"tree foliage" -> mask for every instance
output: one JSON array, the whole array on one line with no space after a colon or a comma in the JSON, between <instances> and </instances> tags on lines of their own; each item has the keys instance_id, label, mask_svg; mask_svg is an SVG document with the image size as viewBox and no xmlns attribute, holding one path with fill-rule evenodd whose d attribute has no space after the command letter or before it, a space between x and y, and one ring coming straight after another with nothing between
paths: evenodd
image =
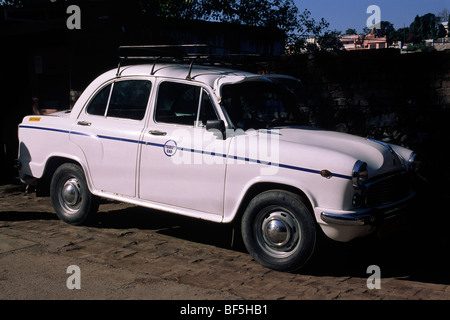
<instances>
[{"instance_id":1,"label":"tree foliage","mask_svg":"<svg viewBox=\"0 0 450 320\"><path fill-rule=\"evenodd\" d=\"M293 0L131 0L127 2L126 11L136 13L150 17L160 17L169 19L198 20L212 21L261 27L276 28L280 30L285 34L285 43L298 48L304 48L306 43L307 38L312 36L321 41L324 47L331 41L330 37L335 34L328 30L329 24L325 19L315 20L311 15L309 10L300 11ZM0 0L0 4L5 5L12 5L21 3L21 0ZM114 3L123 6L123 1L114 0Z\"/></svg>"},{"instance_id":2,"label":"tree foliage","mask_svg":"<svg viewBox=\"0 0 450 320\"><path fill-rule=\"evenodd\" d=\"M343 49L344 47L341 41L340 42L340 37L341 33L338 31L335 30L331 31L325 31L323 35L319 36L317 40L318 46L321 50L332 51L338 51Z\"/></svg>"},{"instance_id":3,"label":"tree foliage","mask_svg":"<svg viewBox=\"0 0 450 320\"><path fill-rule=\"evenodd\" d=\"M419 17L417 14L414 21L410 26L410 38L413 43L417 43L421 42L426 39L436 39L440 36L442 36L439 31L440 31L439 25L440 25L438 18L432 13L428 13L423 16Z\"/></svg>"},{"instance_id":4,"label":"tree foliage","mask_svg":"<svg viewBox=\"0 0 450 320\"><path fill-rule=\"evenodd\" d=\"M325 32L329 25L324 19L317 21L311 17L311 12L307 10L300 12L293 0L140 0L141 11L145 14L159 16L167 18L193 19L222 22L255 26L278 28L284 32L286 42L292 44L303 40L303 43L310 34L317 36Z\"/></svg>"},{"instance_id":5,"label":"tree foliage","mask_svg":"<svg viewBox=\"0 0 450 320\"><path fill-rule=\"evenodd\" d=\"M298 9L292 0L140 0L141 6L144 13L155 15L167 18L177 18L190 20L194 19L223 22L235 23L252 26L276 27L284 31L288 34L294 32L298 25Z\"/></svg>"}]
</instances>

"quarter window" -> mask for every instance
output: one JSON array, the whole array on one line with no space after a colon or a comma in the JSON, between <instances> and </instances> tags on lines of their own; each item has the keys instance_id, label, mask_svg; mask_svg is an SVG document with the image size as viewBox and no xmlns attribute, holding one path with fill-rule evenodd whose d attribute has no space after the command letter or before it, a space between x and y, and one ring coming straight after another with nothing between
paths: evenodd
<instances>
[{"instance_id":1,"label":"quarter window","mask_svg":"<svg viewBox=\"0 0 450 320\"><path fill-rule=\"evenodd\" d=\"M97 93L95 97L92 99L87 108L87 113L93 115L104 116L105 114L106 109L111 89L112 84L109 84L109 85L105 87Z\"/></svg>"},{"instance_id":2,"label":"quarter window","mask_svg":"<svg viewBox=\"0 0 450 320\"><path fill-rule=\"evenodd\" d=\"M87 108L87 114L94 115L121 118L137 120L142 120L145 114L151 89L151 82L144 80L127 80L125 81L119 81L108 85L99 91L89 104Z\"/></svg>"}]
</instances>

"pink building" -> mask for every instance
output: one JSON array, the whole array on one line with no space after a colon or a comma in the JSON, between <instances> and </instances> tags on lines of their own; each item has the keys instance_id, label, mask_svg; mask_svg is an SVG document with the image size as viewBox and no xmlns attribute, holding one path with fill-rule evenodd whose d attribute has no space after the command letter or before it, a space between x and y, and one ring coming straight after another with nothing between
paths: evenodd
<instances>
[{"instance_id":1,"label":"pink building","mask_svg":"<svg viewBox=\"0 0 450 320\"><path fill-rule=\"evenodd\" d=\"M387 37L385 36L381 37L377 36L374 29L372 29L371 33L367 35L343 35L340 39L344 46L345 50L360 50L377 49L381 49L388 48Z\"/></svg>"}]
</instances>

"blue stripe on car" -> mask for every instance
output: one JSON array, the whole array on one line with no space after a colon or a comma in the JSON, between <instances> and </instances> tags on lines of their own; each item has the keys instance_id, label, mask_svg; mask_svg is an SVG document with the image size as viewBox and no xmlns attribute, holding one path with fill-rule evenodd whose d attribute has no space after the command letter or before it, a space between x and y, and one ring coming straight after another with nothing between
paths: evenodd
<instances>
[{"instance_id":1,"label":"blue stripe on car","mask_svg":"<svg viewBox=\"0 0 450 320\"><path fill-rule=\"evenodd\" d=\"M320 170L311 169L284 164L275 163L254 159L232 155L228 155L214 152L199 150L188 148L182 147L178 147L179 150L194 153L198 153L232 159L261 164L272 166L277 166L281 168L310 173L315 174L321 174ZM98 138L103 139L112 140L130 143L142 144L150 146L159 147L164 147L164 144L155 143L123 138L108 136L101 135L97 135ZM21 125L18 127L23 128L41 130L65 133L75 134L76 135L91 136L92 135L80 132L52 128L38 127L25 125ZM333 177L350 180L353 177L341 174L333 173Z\"/></svg>"}]
</instances>

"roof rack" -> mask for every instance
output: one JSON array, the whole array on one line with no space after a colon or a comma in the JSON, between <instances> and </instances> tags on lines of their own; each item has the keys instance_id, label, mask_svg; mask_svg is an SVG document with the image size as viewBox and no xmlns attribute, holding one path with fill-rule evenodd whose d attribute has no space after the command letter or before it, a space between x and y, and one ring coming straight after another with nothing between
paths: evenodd
<instances>
[{"instance_id":1,"label":"roof rack","mask_svg":"<svg viewBox=\"0 0 450 320\"><path fill-rule=\"evenodd\" d=\"M254 59L263 57L259 54L246 52L242 53L234 53L220 54L212 52L219 49L223 50L225 49L216 46L212 46L205 44L183 44L181 45L160 45L120 46L118 49L119 62L116 75L118 78L120 75L120 69L123 62L132 60L139 61L153 61L151 75L155 75L155 64L162 61L172 63L189 63L189 70L186 79L191 81L191 76L193 65L198 62L213 64L219 64L223 65L236 63L237 60L242 60L246 58L250 58Z\"/></svg>"}]
</instances>

